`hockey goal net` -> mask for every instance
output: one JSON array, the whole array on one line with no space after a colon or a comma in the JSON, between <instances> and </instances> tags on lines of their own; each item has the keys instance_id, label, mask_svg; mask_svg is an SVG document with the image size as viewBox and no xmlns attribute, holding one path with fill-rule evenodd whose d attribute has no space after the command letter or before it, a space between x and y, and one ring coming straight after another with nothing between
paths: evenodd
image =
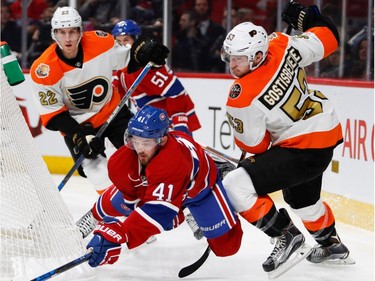
<instances>
[{"instance_id":1,"label":"hockey goal net","mask_svg":"<svg viewBox=\"0 0 375 281\"><path fill-rule=\"evenodd\" d=\"M1 77L0 110L0 245L1 249L0 264L0 280L30 280L81 256L86 252L81 235L77 229L72 217L61 196L37 148L6 77L2 67L0 67ZM95 280L95 273L86 263L57 276L53 280Z\"/></svg>"}]
</instances>

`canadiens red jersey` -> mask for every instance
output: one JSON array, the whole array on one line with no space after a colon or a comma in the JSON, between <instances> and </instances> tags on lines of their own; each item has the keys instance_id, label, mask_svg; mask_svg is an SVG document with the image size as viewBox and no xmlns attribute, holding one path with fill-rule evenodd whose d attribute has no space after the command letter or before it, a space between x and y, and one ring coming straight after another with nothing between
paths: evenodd
<instances>
[{"instance_id":1,"label":"canadiens red jersey","mask_svg":"<svg viewBox=\"0 0 375 281\"><path fill-rule=\"evenodd\" d=\"M135 106L139 109L146 105L150 105L165 110L171 119L176 115L185 114L188 118L188 129L192 132L200 128L201 126L195 111L194 104L181 82L169 67L165 65L159 68L151 68L142 81L134 91L131 97L130 97ZM120 94L124 95L136 79L142 70L142 68L132 73L127 73L127 68L124 68L116 73L115 77L114 84L119 90Z\"/></svg>"},{"instance_id":2,"label":"canadiens red jersey","mask_svg":"<svg viewBox=\"0 0 375 281\"><path fill-rule=\"evenodd\" d=\"M334 147L342 141L342 129L332 103L325 96L321 91L308 89L304 67L329 55L337 48L337 41L331 31L326 27L315 27L298 36L289 36L278 32L271 34L267 58L262 65L252 72L235 80L231 87L227 100L227 117L234 130L235 141L238 147L250 153L256 154L264 152L271 146L277 146L301 149Z\"/></svg>"},{"instance_id":3,"label":"canadiens red jersey","mask_svg":"<svg viewBox=\"0 0 375 281\"><path fill-rule=\"evenodd\" d=\"M168 133L168 141L152 159L145 168L140 165L135 151L125 146L117 150L110 158L108 164L109 177L117 188L122 192L125 202L130 204L136 204L136 208L124 222L124 227L127 231L129 248L134 248L147 240L149 236L162 232L175 217L184 203L198 200L199 196L205 193L204 190L211 189L215 184L217 177L217 170L214 162L190 136L177 131Z\"/></svg>"},{"instance_id":4,"label":"canadiens red jersey","mask_svg":"<svg viewBox=\"0 0 375 281\"><path fill-rule=\"evenodd\" d=\"M118 45L110 34L100 31L84 32L80 42L83 50L83 61L82 66L74 67L67 64L59 58L56 52L57 44L55 43L45 50L39 58L35 60L31 67L30 72L31 78L33 82L33 97L38 107L43 125L45 125L55 116L64 111L69 111L70 115L79 123L87 121L91 122L96 128L102 125L108 118L120 101L120 94L112 87L112 74L114 70L122 69L128 64L130 57L130 48Z\"/></svg>"}]
</instances>

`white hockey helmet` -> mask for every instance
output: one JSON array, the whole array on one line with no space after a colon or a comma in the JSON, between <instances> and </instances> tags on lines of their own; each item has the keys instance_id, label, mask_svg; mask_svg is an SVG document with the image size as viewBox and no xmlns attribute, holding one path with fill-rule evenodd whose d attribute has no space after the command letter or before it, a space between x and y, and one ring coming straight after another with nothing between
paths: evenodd
<instances>
[{"instance_id":1,"label":"white hockey helmet","mask_svg":"<svg viewBox=\"0 0 375 281\"><path fill-rule=\"evenodd\" d=\"M221 59L228 64L230 60L230 56L242 56L246 55L248 58L249 66L251 71L255 70L265 59L267 56L269 44L269 41L267 33L263 27L255 25L250 22L244 22L236 26L229 32L224 41L221 52ZM262 59L260 63L255 66L253 64L255 56L259 51L262 53Z\"/></svg>"},{"instance_id":2,"label":"white hockey helmet","mask_svg":"<svg viewBox=\"0 0 375 281\"><path fill-rule=\"evenodd\" d=\"M83 27L82 23L82 19L77 10L72 7L66 6L62 7L58 7L54 13L54 14L51 20L51 25L52 27L51 32L51 36L53 40L57 41L55 37L54 31L57 29L66 28L74 28L76 27L80 29L81 35L82 36Z\"/></svg>"}]
</instances>

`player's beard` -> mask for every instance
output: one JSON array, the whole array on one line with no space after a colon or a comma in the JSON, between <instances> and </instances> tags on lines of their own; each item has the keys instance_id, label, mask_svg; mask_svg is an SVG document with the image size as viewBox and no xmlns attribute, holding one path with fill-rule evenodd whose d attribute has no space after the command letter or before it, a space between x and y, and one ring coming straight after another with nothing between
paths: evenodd
<instances>
[{"instance_id":1,"label":"player's beard","mask_svg":"<svg viewBox=\"0 0 375 281\"><path fill-rule=\"evenodd\" d=\"M142 152L138 154L138 158L140 163L143 165L147 165L150 160L152 156L146 153L142 153Z\"/></svg>"}]
</instances>

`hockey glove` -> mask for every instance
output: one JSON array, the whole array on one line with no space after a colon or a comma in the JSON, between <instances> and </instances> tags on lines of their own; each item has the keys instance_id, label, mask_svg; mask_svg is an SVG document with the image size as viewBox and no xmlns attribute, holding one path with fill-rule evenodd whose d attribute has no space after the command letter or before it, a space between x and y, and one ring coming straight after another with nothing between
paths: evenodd
<instances>
[{"instance_id":1,"label":"hockey glove","mask_svg":"<svg viewBox=\"0 0 375 281\"><path fill-rule=\"evenodd\" d=\"M289 2L286 8L282 13L282 17L283 21L292 26L296 30L303 32L310 28L312 23L316 17L320 17L320 11L316 5L305 7L297 2Z\"/></svg>"},{"instance_id":2,"label":"hockey glove","mask_svg":"<svg viewBox=\"0 0 375 281\"><path fill-rule=\"evenodd\" d=\"M83 154L85 158L94 159L97 157L97 154L93 152L93 151L87 141L86 136L83 132L79 131L75 133L74 134L72 137L73 142L75 146L74 151L75 154Z\"/></svg>"},{"instance_id":3,"label":"hockey glove","mask_svg":"<svg viewBox=\"0 0 375 281\"><path fill-rule=\"evenodd\" d=\"M74 133L72 138L75 145L74 152L77 154L82 153L85 158L94 159L101 153L104 157L104 152L105 148L104 145L104 141L100 138L95 137L95 130L91 123L84 123L80 125L78 130Z\"/></svg>"},{"instance_id":4,"label":"hockey glove","mask_svg":"<svg viewBox=\"0 0 375 281\"><path fill-rule=\"evenodd\" d=\"M167 47L148 38L141 37L133 43L131 50L131 56L139 65L144 66L149 62L153 62L157 66L165 65L169 50Z\"/></svg>"},{"instance_id":5,"label":"hockey glove","mask_svg":"<svg viewBox=\"0 0 375 281\"><path fill-rule=\"evenodd\" d=\"M192 133L189 131L188 126L188 117L185 115L187 114L176 114L171 117L172 121L172 127L174 130L181 131L188 134L188 135L192 136Z\"/></svg>"},{"instance_id":6,"label":"hockey glove","mask_svg":"<svg viewBox=\"0 0 375 281\"><path fill-rule=\"evenodd\" d=\"M116 218L110 217L104 217L104 221L98 223L97 227L94 231L94 235L93 237L86 247L87 249L92 248L93 254L88 263L91 267L95 267L106 264L111 264L115 263L118 259L120 255L121 251L121 244L127 242L127 236L123 232L120 222Z\"/></svg>"}]
</instances>

